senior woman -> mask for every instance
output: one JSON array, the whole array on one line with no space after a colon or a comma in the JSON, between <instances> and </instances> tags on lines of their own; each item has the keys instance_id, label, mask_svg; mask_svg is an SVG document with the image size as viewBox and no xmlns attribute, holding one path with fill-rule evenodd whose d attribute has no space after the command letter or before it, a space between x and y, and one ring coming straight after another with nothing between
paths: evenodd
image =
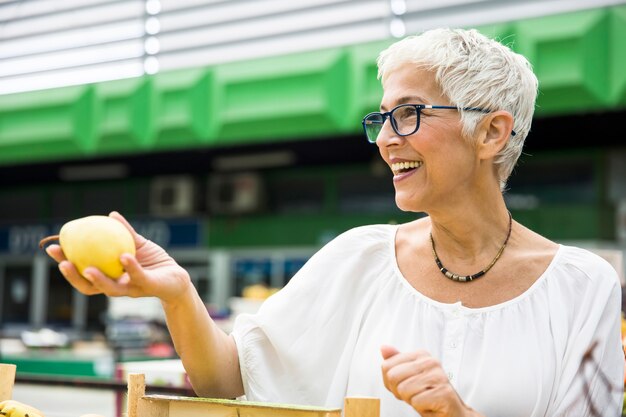
<instances>
[{"instance_id":1,"label":"senior woman","mask_svg":"<svg viewBox=\"0 0 626 417\"><path fill-rule=\"evenodd\" d=\"M238 317L232 336L222 333L209 317L186 272L160 248L135 233L137 256L122 255L127 274L116 282L92 267L83 279L57 246L47 248L68 281L84 294L155 296L161 299L175 346L199 396L237 397L246 394L246 399L339 407L347 394L380 397L382 416L446 416L529 417L569 415L619 416L624 362L620 340L620 288L616 273L606 262L585 250L557 244L512 221L501 192L516 162L530 128L538 82L525 58L474 31L439 29L399 41L381 54L378 64L384 91L380 112L367 115L362 121L369 141L375 143L392 172L397 204L403 211L426 212L429 216L401 225L373 225L360 227L342 234L317 252L285 288L265 302L258 314ZM133 229L118 213L111 215Z\"/></svg>"}]
</instances>

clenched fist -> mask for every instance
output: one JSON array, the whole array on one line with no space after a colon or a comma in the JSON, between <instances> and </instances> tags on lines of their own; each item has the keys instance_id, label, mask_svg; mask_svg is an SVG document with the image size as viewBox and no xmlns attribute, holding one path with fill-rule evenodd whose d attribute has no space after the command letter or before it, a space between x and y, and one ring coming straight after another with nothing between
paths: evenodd
<instances>
[{"instance_id":1,"label":"clenched fist","mask_svg":"<svg viewBox=\"0 0 626 417\"><path fill-rule=\"evenodd\" d=\"M478 417L479 414L463 403L463 402L450 383L440 363L426 351L400 352L390 346L381 346L381 352L383 357L382 372L385 387L397 398L409 404L423 417Z\"/></svg>"}]
</instances>

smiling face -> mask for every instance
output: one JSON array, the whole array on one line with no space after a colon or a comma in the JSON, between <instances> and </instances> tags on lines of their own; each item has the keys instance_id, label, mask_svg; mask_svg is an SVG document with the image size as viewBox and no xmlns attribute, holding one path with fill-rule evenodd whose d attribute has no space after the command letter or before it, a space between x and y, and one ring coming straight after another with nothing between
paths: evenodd
<instances>
[{"instance_id":1,"label":"smiling face","mask_svg":"<svg viewBox=\"0 0 626 417\"><path fill-rule=\"evenodd\" d=\"M403 137L396 135L388 120L384 125L376 142L382 157L394 173L394 185L396 192L396 202L399 208L405 211L421 211L428 212L439 209L451 204L463 204L464 199L469 198L480 182L480 162L474 146L462 136L462 126L459 111L444 109L424 109L421 113L419 130L412 135ZM417 104L450 105L449 100L443 96L432 73L425 70L416 69L415 65L405 64L389 74L383 83L384 95L381 104L381 111L386 112L401 104Z\"/></svg>"}]
</instances>

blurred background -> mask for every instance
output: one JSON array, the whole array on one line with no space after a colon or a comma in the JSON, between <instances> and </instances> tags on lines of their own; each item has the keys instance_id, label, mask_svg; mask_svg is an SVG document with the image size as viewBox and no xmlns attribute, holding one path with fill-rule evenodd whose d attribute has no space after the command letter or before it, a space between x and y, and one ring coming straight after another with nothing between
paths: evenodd
<instances>
[{"instance_id":1,"label":"blurred background","mask_svg":"<svg viewBox=\"0 0 626 417\"><path fill-rule=\"evenodd\" d=\"M65 283L55 264L37 246L40 239L55 232L70 219L117 210L127 217L139 232L167 249L189 272L209 311L227 332L238 313L256 310L262 300L286 283L319 247L350 227L374 223L399 223L415 219L420 214L400 212L395 206L390 170L379 160L377 149L361 136L361 117L377 109L383 92L376 78L375 60L379 52L396 39L439 26L474 27L528 57L541 83L536 116L521 159L511 178L505 197L515 219L556 242L587 247L612 262L624 283L626 235L626 0L445 0L426 2L415 0L21 0L0 0L0 362L18 364L18 380L13 397L39 407L50 416L72 416L90 412L119 416L125 375L129 372L146 372L149 384L188 392L188 383L170 342L158 301L82 296ZM59 393L79 389L51 385L60 379L94 383L71 408Z\"/></svg>"}]
</instances>

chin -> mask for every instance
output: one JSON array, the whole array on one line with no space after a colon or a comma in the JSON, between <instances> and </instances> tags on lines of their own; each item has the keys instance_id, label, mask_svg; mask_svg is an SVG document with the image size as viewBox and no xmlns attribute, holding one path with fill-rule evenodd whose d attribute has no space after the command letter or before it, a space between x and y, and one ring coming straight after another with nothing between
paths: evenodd
<instances>
[{"instance_id":1,"label":"chin","mask_svg":"<svg viewBox=\"0 0 626 417\"><path fill-rule=\"evenodd\" d=\"M400 196L396 194L395 202L397 206L401 211L408 212L424 212L422 205L417 202L414 198L412 199Z\"/></svg>"}]
</instances>

